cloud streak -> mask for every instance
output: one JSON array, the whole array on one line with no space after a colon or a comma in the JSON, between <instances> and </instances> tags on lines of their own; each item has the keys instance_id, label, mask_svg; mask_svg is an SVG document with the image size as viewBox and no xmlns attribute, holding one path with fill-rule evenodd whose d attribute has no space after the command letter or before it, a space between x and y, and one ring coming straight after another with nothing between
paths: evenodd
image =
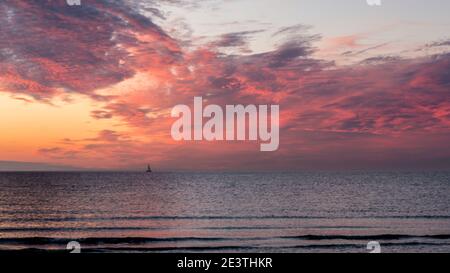
<instances>
[{"instance_id":1,"label":"cloud streak","mask_svg":"<svg viewBox=\"0 0 450 273\"><path fill-rule=\"evenodd\" d=\"M186 42L172 37L151 19L164 20L162 6L155 2L147 2L144 8L135 1L84 1L80 8L69 7L60 1L19 1L5 0L0 3L0 81L0 91L28 96L38 102L51 102L54 98L68 94L82 94L97 102L98 107L90 113L93 120L117 120L127 126L126 132L107 127L92 139L72 140L42 148L37 152L49 158L71 164L122 167L150 161L161 168L198 169L239 169L245 166L250 169L348 168L423 167L441 167L449 163L450 93L450 53L443 53L413 58L382 55L349 65L339 67L333 60L317 58L315 44L321 39L320 35L309 34L311 29L302 25L288 26L270 34L279 41L271 51L255 53L246 50L248 43L261 30L236 32L222 35L214 41L195 48L185 48ZM194 96L202 96L212 104L281 104L281 144L279 152L263 155L255 153L251 143L177 143L170 138L170 126L173 120L169 115L171 107L180 104L191 104ZM386 44L360 49L357 34L333 40L336 45L352 48L352 54L363 54L365 50L375 51ZM225 54L223 48L240 48L243 54ZM446 42L432 42L427 46L444 47Z\"/></svg>"}]
</instances>

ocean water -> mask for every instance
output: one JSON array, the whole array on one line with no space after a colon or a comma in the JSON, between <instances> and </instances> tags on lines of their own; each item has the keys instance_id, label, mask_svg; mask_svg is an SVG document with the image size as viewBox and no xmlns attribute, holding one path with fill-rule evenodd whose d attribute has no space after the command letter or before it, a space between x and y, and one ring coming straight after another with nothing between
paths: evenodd
<instances>
[{"instance_id":1,"label":"ocean water","mask_svg":"<svg viewBox=\"0 0 450 273\"><path fill-rule=\"evenodd\" d=\"M450 252L450 172L346 172L248 173L42 173L0 173L0 251L19 250L66 251L66 245L71 241L79 242L82 252L271 252L367 252L368 241L379 241L382 252Z\"/></svg>"}]
</instances>

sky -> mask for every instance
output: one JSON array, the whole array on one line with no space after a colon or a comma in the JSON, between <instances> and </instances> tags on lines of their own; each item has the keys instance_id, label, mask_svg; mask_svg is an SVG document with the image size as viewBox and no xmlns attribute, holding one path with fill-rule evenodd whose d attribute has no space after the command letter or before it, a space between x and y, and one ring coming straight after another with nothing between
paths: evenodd
<instances>
[{"instance_id":1,"label":"sky","mask_svg":"<svg viewBox=\"0 0 450 273\"><path fill-rule=\"evenodd\" d=\"M0 169L51 168L116 169L143 169L149 162L154 170L231 171L275 170L432 169L450 169L450 16L450 0L382 0L382 6L370 6L363 0L282 0L200 0L125 0L121 1L81 0L81 6L68 6L65 0L0 0ZM170 131L175 119L170 114L173 107L179 104L192 105L194 96L201 96L209 103L221 105L231 104L280 105L280 148L273 152L260 152L259 143L249 141L231 142L216 141L178 142L172 139Z\"/></svg>"}]
</instances>

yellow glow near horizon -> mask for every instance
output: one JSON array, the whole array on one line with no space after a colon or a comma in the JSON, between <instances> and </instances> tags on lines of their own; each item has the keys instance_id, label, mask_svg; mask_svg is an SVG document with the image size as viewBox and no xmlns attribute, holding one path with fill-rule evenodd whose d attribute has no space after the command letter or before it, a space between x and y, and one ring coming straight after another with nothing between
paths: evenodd
<instances>
[{"instance_id":1,"label":"yellow glow near horizon","mask_svg":"<svg viewBox=\"0 0 450 273\"><path fill-rule=\"evenodd\" d=\"M70 102L57 101L55 106L37 102L32 103L16 99L4 93L0 93L0 126L1 130L0 139L0 160L33 160L39 157L36 152L41 148L46 148L56 146L65 138L76 139L82 139L95 137L99 131L110 128L116 128L118 121L113 119L101 120L93 119L90 115L91 111L100 108L94 106L92 101L87 98L80 95L72 96Z\"/></svg>"}]
</instances>

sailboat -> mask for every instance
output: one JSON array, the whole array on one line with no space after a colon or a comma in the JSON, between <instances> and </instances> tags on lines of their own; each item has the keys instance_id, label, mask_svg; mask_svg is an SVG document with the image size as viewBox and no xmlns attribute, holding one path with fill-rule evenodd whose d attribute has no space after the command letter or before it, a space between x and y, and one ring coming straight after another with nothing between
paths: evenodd
<instances>
[{"instance_id":1,"label":"sailboat","mask_svg":"<svg viewBox=\"0 0 450 273\"><path fill-rule=\"evenodd\" d=\"M148 165L147 168L146 172L149 173L153 172L152 171L150 167L150 165Z\"/></svg>"}]
</instances>

